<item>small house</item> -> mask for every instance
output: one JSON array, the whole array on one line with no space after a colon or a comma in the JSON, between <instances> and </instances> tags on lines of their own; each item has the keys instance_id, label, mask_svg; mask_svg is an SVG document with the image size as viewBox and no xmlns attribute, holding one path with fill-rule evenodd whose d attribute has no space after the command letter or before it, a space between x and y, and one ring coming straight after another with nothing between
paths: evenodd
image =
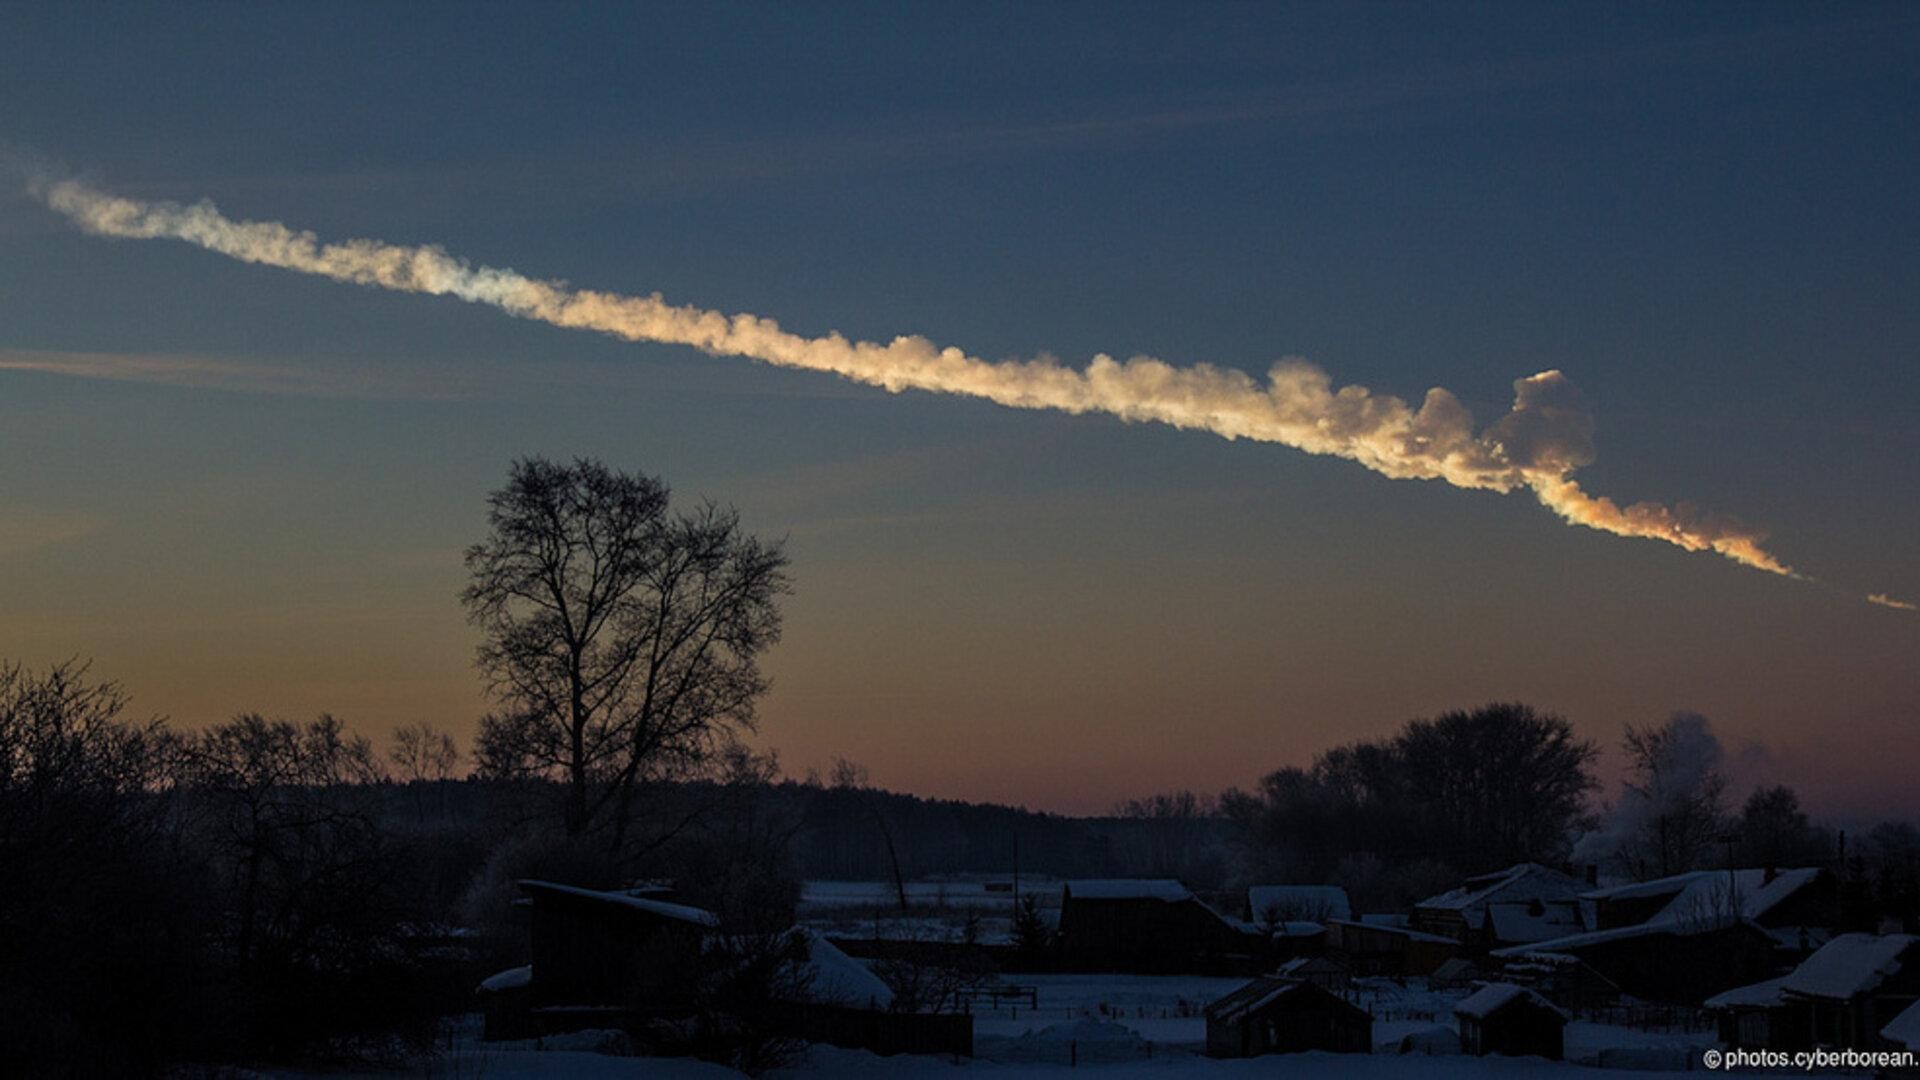
<instances>
[{"instance_id":1,"label":"small house","mask_svg":"<svg viewBox=\"0 0 1920 1080\"><path fill-rule=\"evenodd\" d=\"M518 884L531 901L531 977L528 989L533 1006L615 1006L665 1014L676 1011L703 965L704 938L719 925L716 915L701 909L628 892L595 890L529 879Z\"/></svg>"},{"instance_id":2,"label":"small house","mask_svg":"<svg viewBox=\"0 0 1920 1080\"><path fill-rule=\"evenodd\" d=\"M1511 983L1493 983L1483 987L1455 1006L1463 1052L1476 1055L1494 1054L1543 1057L1554 1061L1564 1057L1564 1028L1569 1016L1536 992Z\"/></svg>"},{"instance_id":3,"label":"small house","mask_svg":"<svg viewBox=\"0 0 1920 1080\"><path fill-rule=\"evenodd\" d=\"M1788 1004L1806 1009L1814 1045L1847 1047L1859 1049L1882 1048L1881 1032L1920 998L1920 937L1904 934L1878 935L1853 933L1838 935L1800 964L1780 985Z\"/></svg>"},{"instance_id":4,"label":"small house","mask_svg":"<svg viewBox=\"0 0 1920 1080\"><path fill-rule=\"evenodd\" d=\"M1329 991L1306 981L1263 975L1206 1007L1206 1055L1219 1058L1249 1057L1267 1054L1319 1051L1342 1053L1371 1053L1373 1020L1367 1011Z\"/></svg>"},{"instance_id":5,"label":"small house","mask_svg":"<svg viewBox=\"0 0 1920 1080\"><path fill-rule=\"evenodd\" d=\"M516 1038L593 1027L623 1027L642 1017L682 1015L690 1006L690 988L706 969L705 944L719 922L711 912L661 899L662 889L646 887L629 891L590 889L529 879L518 883L530 912L531 963L503 971L483 981L477 989L486 1018L486 1039Z\"/></svg>"}]
</instances>

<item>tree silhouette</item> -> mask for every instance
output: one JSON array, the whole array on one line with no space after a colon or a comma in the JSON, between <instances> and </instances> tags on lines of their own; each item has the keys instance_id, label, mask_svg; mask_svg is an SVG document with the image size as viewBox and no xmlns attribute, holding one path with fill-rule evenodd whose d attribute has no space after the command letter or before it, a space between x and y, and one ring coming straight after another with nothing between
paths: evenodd
<instances>
[{"instance_id":1,"label":"tree silhouette","mask_svg":"<svg viewBox=\"0 0 1920 1080\"><path fill-rule=\"evenodd\" d=\"M570 835L584 835L614 809L624 811L636 781L682 773L709 762L726 737L755 723L755 702L767 688L756 658L779 637L778 598L789 591L784 551L742 532L737 512L707 502L686 513L669 512L670 488L656 477L618 472L590 459L563 465L532 457L514 463L506 486L490 495L490 535L465 553L470 582L461 596L471 621L486 634L477 661L501 710L483 720L476 755L490 771L555 776L566 781L565 827Z\"/></svg>"}]
</instances>

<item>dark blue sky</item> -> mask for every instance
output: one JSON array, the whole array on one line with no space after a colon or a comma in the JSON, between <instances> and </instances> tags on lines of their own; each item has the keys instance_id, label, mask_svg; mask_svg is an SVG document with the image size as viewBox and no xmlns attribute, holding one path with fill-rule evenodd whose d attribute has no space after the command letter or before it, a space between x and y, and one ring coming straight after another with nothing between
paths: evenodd
<instances>
[{"instance_id":1,"label":"dark blue sky","mask_svg":"<svg viewBox=\"0 0 1920 1080\"><path fill-rule=\"evenodd\" d=\"M0 199L0 590L0 656L92 655L149 706L194 723L243 709L338 712L372 731L422 716L465 730L481 705L453 590L485 496L515 453L594 454L739 504L758 529L791 535L798 582L763 739L799 769L846 752L898 787L1086 810L1155 786L1219 787L1416 715L1512 696L1564 711L1596 739L1679 707L1707 711L1731 743L1760 743L1820 800L1864 813L1896 803L1903 776L1862 759L1920 753L1920 617L1863 604L1866 591L1920 595L1920 303L1920 12L1907 5L1560 6L735 6L10 6L0 18L0 138L126 195L215 202L230 215L447 249L541 277L772 316L800 332L919 333L983 356L1143 354L1262 370L1285 355L1403 398L1445 385L1488 420L1506 410L1515 377L1562 368L1597 414L1599 455L1580 479L1615 499L1690 500L1771 528L1773 550L1820 582L1791 582L1659 545L1566 528L1528 500L1383 479L1342 461L1091 417L1009 413L976 401L860 390L825 377L563 332L449 301L382 294L227 261L199 250L88 238L24 197Z\"/></svg>"}]
</instances>

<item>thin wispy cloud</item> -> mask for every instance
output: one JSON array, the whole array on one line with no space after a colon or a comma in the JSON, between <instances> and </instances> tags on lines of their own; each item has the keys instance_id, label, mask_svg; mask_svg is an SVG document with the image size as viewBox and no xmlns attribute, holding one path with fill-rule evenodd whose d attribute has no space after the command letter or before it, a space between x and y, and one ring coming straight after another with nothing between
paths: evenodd
<instances>
[{"instance_id":1,"label":"thin wispy cloud","mask_svg":"<svg viewBox=\"0 0 1920 1080\"><path fill-rule=\"evenodd\" d=\"M1883 593L1873 593L1866 598L1869 603L1897 610L1911 612L1920 610L1920 605L1897 599Z\"/></svg>"},{"instance_id":2,"label":"thin wispy cloud","mask_svg":"<svg viewBox=\"0 0 1920 1080\"><path fill-rule=\"evenodd\" d=\"M248 393L337 398L380 397L399 396L399 385L358 374L270 363L176 354L142 354L40 350L0 349L0 370L68 377Z\"/></svg>"}]
</instances>

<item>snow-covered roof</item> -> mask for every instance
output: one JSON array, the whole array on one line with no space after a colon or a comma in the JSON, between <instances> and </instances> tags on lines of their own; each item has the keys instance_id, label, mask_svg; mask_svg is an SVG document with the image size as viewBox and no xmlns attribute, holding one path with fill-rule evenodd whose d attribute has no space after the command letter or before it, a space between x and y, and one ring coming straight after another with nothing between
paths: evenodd
<instances>
[{"instance_id":1,"label":"snow-covered roof","mask_svg":"<svg viewBox=\"0 0 1920 1080\"><path fill-rule=\"evenodd\" d=\"M1603 930L1585 932L1539 942L1494 949L1489 955L1501 959L1531 957L1541 954L1557 952L1575 953L1586 948L1625 940L1662 935L1680 937L1727 929L1740 925L1749 926L1755 934L1767 934L1766 929L1748 920L1728 919L1716 922L1675 920L1655 921Z\"/></svg>"},{"instance_id":2,"label":"snow-covered roof","mask_svg":"<svg viewBox=\"0 0 1920 1080\"><path fill-rule=\"evenodd\" d=\"M1501 871L1466 879L1460 886L1421 901L1414 906L1422 909L1459 911L1476 929L1484 923L1486 905L1497 899L1513 901L1571 899L1578 895L1581 885L1576 879L1559 871L1533 863L1520 863Z\"/></svg>"},{"instance_id":3,"label":"snow-covered roof","mask_svg":"<svg viewBox=\"0 0 1920 1080\"><path fill-rule=\"evenodd\" d=\"M1784 980L1783 990L1792 995L1844 1001L1874 990L1888 977L1900 971L1902 958L1920 942L1920 937L1904 934L1880 935L1848 933L1836 937L1811 955Z\"/></svg>"},{"instance_id":4,"label":"snow-covered roof","mask_svg":"<svg viewBox=\"0 0 1920 1080\"><path fill-rule=\"evenodd\" d=\"M1211 1020L1232 1021L1266 1007L1291 994L1304 993L1316 996L1316 1000L1322 1000L1330 997L1353 1009L1359 1009L1345 1000L1329 994L1301 979L1276 976L1261 976L1208 1005L1203 1010L1206 1017Z\"/></svg>"},{"instance_id":5,"label":"snow-covered roof","mask_svg":"<svg viewBox=\"0 0 1920 1080\"><path fill-rule=\"evenodd\" d=\"M495 993L530 985L532 974L532 965L524 965L496 973L482 981L476 988L478 992Z\"/></svg>"},{"instance_id":6,"label":"snow-covered roof","mask_svg":"<svg viewBox=\"0 0 1920 1080\"><path fill-rule=\"evenodd\" d=\"M1149 899L1170 902L1176 902L1193 898L1191 891L1179 881L1171 879L1090 879L1068 881L1065 886L1068 894L1076 899L1089 900L1128 900Z\"/></svg>"},{"instance_id":7,"label":"snow-covered roof","mask_svg":"<svg viewBox=\"0 0 1920 1080\"><path fill-rule=\"evenodd\" d=\"M1920 1002L1916 1002L1898 1015L1881 1032L1882 1036L1911 1050L1920 1050Z\"/></svg>"},{"instance_id":8,"label":"snow-covered roof","mask_svg":"<svg viewBox=\"0 0 1920 1080\"><path fill-rule=\"evenodd\" d=\"M809 993L813 1000L824 1003L884 1009L892 1005L895 996L889 985L864 965L831 943L825 936L811 930L802 929L795 931L806 936L808 943L807 969L810 976Z\"/></svg>"},{"instance_id":9,"label":"snow-covered roof","mask_svg":"<svg viewBox=\"0 0 1920 1080\"><path fill-rule=\"evenodd\" d=\"M625 892L596 890L536 880L523 880L518 883L522 889L534 892L544 891L577 897L646 912L665 918L710 928L719 927L718 917L703 909L629 894Z\"/></svg>"},{"instance_id":10,"label":"snow-covered roof","mask_svg":"<svg viewBox=\"0 0 1920 1080\"><path fill-rule=\"evenodd\" d=\"M1263 921L1271 911L1289 919L1352 918L1351 903L1345 888L1333 885L1256 885L1248 888L1249 913L1254 922Z\"/></svg>"},{"instance_id":11,"label":"snow-covered roof","mask_svg":"<svg viewBox=\"0 0 1920 1080\"><path fill-rule=\"evenodd\" d=\"M911 907L950 907L1007 910L1016 900L1010 876L982 876L946 880L914 880L899 886L892 880L876 881L810 880L803 882L799 904L803 911L840 908L897 908L902 888ZM1020 896L1057 892L1060 882L1054 878L1030 875L1022 878Z\"/></svg>"},{"instance_id":12,"label":"snow-covered roof","mask_svg":"<svg viewBox=\"0 0 1920 1080\"><path fill-rule=\"evenodd\" d=\"M1318 972L1346 972L1347 966L1339 961L1325 956L1303 956L1292 958L1282 963L1275 969L1274 975L1292 978L1303 978L1307 973Z\"/></svg>"},{"instance_id":13,"label":"snow-covered roof","mask_svg":"<svg viewBox=\"0 0 1920 1080\"><path fill-rule=\"evenodd\" d=\"M1510 943L1534 943L1581 932L1586 929L1576 902L1513 901L1492 903L1487 906L1487 917L1492 923L1494 940Z\"/></svg>"},{"instance_id":14,"label":"snow-covered roof","mask_svg":"<svg viewBox=\"0 0 1920 1080\"><path fill-rule=\"evenodd\" d=\"M1513 983L1490 983L1461 1001L1454 1008L1454 1014L1472 1019L1483 1019L1517 1001L1523 1000L1566 1019L1567 1014L1535 991Z\"/></svg>"},{"instance_id":15,"label":"snow-covered roof","mask_svg":"<svg viewBox=\"0 0 1920 1080\"><path fill-rule=\"evenodd\" d=\"M1291 920L1278 924L1273 933L1274 938L1292 938L1317 936L1324 933L1325 927L1321 922L1299 920Z\"/></svg>"},{"instance_id":16,"label":"snow-covered roof","mask_svg":"<svg viewBox=\"0 0 1920 1080\"><path fill-rule=\"evenodd\" d=\"M1648 881L1586 892L1582 899L1597 901L1655 898L1670 894L1674 898L1649 918L1647 922L1708 919L1732 916L1736 911L1741 918L1756 919L1819 878L1820 868L1801 868L1773 871L1757 868L1728 870L1696 871Z\"/></svg>"},{"instance_id":17,"label":"snow-covered roof","mask_svg":"<svg viewBox=\"0 0 1920 1080\"><path fill-rule=\"evenodd\" d=\"M1775 978L1731 989L1706 999L1704 1006L1710 1009L1737 1007L1772 1007L1784 1003L1783 986L1789 976L1780 976Z\"/></svg>"},{"instance_id":18,"label":"snow-covered roof","mask_svg":"<svg viewBox=\"0 0 1920 1080\"><path fill-rule=\"evenodd\" d=\"M1348 927L1403 937L1410 941L1416 941L1440 944L1455 945L1460 944L1454 939L1446 936L1417 931L1401 926L1387 925L1350 920L1328 919L1325 925Z\"/></svg>"}]
</instances>

